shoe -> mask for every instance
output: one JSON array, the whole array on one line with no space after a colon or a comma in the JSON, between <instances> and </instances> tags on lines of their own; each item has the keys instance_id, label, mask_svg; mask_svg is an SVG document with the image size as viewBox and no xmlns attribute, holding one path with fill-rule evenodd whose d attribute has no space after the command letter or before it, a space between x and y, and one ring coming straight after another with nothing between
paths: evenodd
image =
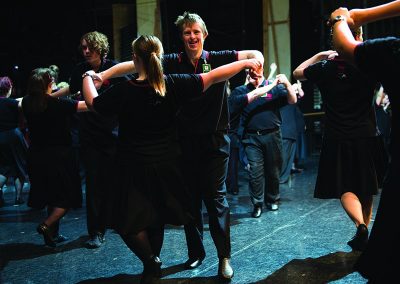
<instances>
[{"instance_id":1,"label":"shoe","mask_svg":"<svg viewBox=\"0 0 400 284\"><path fill-rule=\"evenodd\" d=\"M55 234L57 235L53 236L53 239L55 243L60 243L64 242L68 240L68 238L60 234Z\"/></svg>"},{"instance_id":2,"label":"shoe","mask_svg":"<svg viewBox=\"0 0 400 284\"><path fill-rule=\"evenodd\" d=\"M290 171L291 174L302 173L303 169L297 168L292 168Z\"/></svg>"},{"instance_id":3,"label":"shoe","mask_svg":"<svg viewBox=\"0 0 400 284\"><path fill-rule=\"evenodd\" d=\"M253 210L252 214L251 214L253 218L259 218L261 216L262 212L262 207L260 206L255 205Z\"/></svg>"},{"instance_id":4,"label":"shoe","mask_svg":"<svg viewBox=\"0 0 400 284\"><path fill-rule=\"evenodd\" d=\"M360 224L357 228L357 230L355 236L349 241L347 243L353 250L362 251L364 250L367 244L368 240L368 229L366 225L364 224Z\"/></svg>"},{"instance_id":5,"label":"shoe","mask_svg":"<svg viewBox=\"0 0 400 284\"><path fill-rule=\"evenodd\" d=\"M105 239L103 234L99 232L91 236L89 240L85 243L87 248L94 249L94 248L98 248L104 243Z\"/></svg>"},{"instance_id":6,"label":"shoe","mask_svg":"<svg viewBox=\"0 0 400 284\"><path fill-rule=\"evenodd\" d=\"M267 203L266 205L268 209L268 210L273 211L275 211L279 209L279 206L277 202L273 202L275 203Z\"/></svg>"},{"instance_id":7,"label":"shoe","mask_svg":"<svg viewBox=\"0 0 400 284\"><path fill-rule=\"evenodd\" d=\"M43 235L44 241L46 245L54 248L55 246L56 248L56 243L53 238L52 235L52 233L50 229L46 224L42 223L43 224L38 225L37 229L36 229L39 234Z\"/></svg>"},{"instance_id":8,"label":"shoe","mask_svg":"<svg viewBox=\"0 0 400 284\"><path fill-rule=\"evenodd\" d=\"M227 282L231 281L234 275L234 272L230 264L230 259L228 258L221 258L219 262L218 275L219 279L223 281L223 282Z\"/></svg>"},{"instance_id":9,"label":"shoe","mask_svg":"<svg viewBox=\"0 0 400 284\"><path fill-rule=\"evenodd\" d=\"M200 266L205 257L196 257L194 258L189 258L184 264L185 269L194 269Z\"/></svg>"},{"instance_id":10,"label":"shoe","mask_svg":"<svg viewBox=\"0 0 400 284\"><path fill-rule=\"evenodd\" d=\"M24 204L24 199L21 197L17 198L15 200L15 205L19 205Z\"/></svg>"},{"instance_id":11,"label":"shoe","mask_svg":"<svg viewBox=\"0 0 400 284\"><path fill-rule=\"evenodd\" d=\"M162 263L159 257L157 256L153 256L153 257L144 263L144 268L140 282L142 284L150 284L159 283L159 281L161 277L161 267Z\"/></svg>"}]
</instances>

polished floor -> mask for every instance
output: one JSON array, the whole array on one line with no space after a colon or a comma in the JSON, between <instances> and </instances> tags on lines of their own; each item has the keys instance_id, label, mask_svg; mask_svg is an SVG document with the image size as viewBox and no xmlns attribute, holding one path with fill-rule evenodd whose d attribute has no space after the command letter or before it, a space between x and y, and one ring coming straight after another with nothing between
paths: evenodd
<instances>
[{"instance_id":1,"label":"polished floor","mask_svg":"<svg viewBox=\"0 0 400 284\"><path fill-rule=\"evenodd\" d=\"M317 156L312 156L303 163L305 169L302 173L293 175L290 184L281 185L281 204L278 211L264 211L261 217L257 219L250 217L252 207L249 200L247 176L245 170L240 171L240 193L236 196L229 195L231 211L232 264L235 270L234 283L366 283L365 279L351 269L359 253L351 251L346 242L355 234L355 228L343 210L338 200L320 200L312 198L316 174ZM34 229L43 218L46 212L30 210L26 205L13 206L14 194L10 186L5 192L6 206L0 209L0 283L134 283L138 283L142 269L140 262L123 243L117 234L111 231L106 232L106 241L101 248L92 250L84 248L84 243L87 239L84 208L72 211L62 220L61 233L70 238L68 242L54 249L44 246L42 238ZM200 267L194 270L184 270L182 264L186 259L187 252L184 234L181 227L168 227L161 256L163 262L161 283L219 283L216 276L218 263L214 246L207 228L205 234L206 259ZM375 201L375 209L378 201L379 196ZM25 200L28 193L24 192Z\"/></svg>"}]
</instances>

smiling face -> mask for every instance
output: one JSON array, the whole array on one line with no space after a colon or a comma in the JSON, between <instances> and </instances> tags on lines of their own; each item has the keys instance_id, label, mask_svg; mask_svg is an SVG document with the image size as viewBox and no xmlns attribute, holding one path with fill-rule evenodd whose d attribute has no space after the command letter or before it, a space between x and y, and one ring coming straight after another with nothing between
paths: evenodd
<instances>
[{"instance_id":1,"label":"smiling face","mask_svg":"<svg viewBox=\"0 0 400 284\"><path fill-rule=\"evenodd\" d=\"M185 50L187 53L194 54L199 54L203 51L204 41L207 36L203 31L200 24L198 23L194 23L190 25L189 24L184 26L182 33L182 40L184 44Z\"/></svg>"}]
</instances>

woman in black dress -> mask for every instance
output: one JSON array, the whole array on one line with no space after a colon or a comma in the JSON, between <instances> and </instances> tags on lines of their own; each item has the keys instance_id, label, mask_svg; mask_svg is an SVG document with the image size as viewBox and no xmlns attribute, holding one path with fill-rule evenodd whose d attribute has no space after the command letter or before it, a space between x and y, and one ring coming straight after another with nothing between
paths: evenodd
<instances>
[{"instance_id":1,"label":"woman in black dress","mask_svg":"<svg viewBox=\"0 0 400 284\"><path fill-rule=\"evenodd\" d=\"M164 227L166 223L181 225L191 221L186 194L180 167L180 152L176 135L175 115L184 100L200 96L210 85L227 79L245 68L258 69L262 64L255 59L236 62L200 75L196 74L164 75L161 63L163 52L162 44L156 36L141 36L132 43L134 64L138 73L136 78L112 87L99 97L93 80L95 73L91 71L84 74L83 91L86 102L89 108L104 115L117 114L119 119L119 131L117 157L118 185L114 194L114 211L113 226L127 245L140 259L144 265L142 283L151 282L161 277L161 262L159 258L163 239Z\"/></svg>"},{"instance_id":2,"label":"woman in black dress","mask_svg":"<svg viewBox=\"0 0 400 284\"><path fill-rule=\"evenodd\" d=\"M28 83L27 94L22 101L22 109L27 121L30 138L30 147L28 153L28 172L30 177L31 187L27 206L40 209L47 208L48 217L37 227L37 231L42 234L46 245L55 247L57 242L65 241L65 237L58 234L59 221L67 212L69 208L81 208L82 196L80 180L77 167L73 157L69 124L69 118L74 112L87 110L86 103L65 99L59 99L51 97L53 80L49 68L39 68L32 71Z\"/></svg>"},{"instance_id":3,"label":"woman in black dress","mask_svg":"<svg viewBox=\"0 0 400 284\"><path fill-rule=\"evenodd\" d=\"M317 178L313 197L324 199L339 199L345 211L357 228L355 236L347 242L352 249L362 251L366 246L368 239L368 227L372 216L373 196L377 194L383 177L384 166L383 143L378 135L374 105L373 100L376 81L362 73L353 66L346 62L333 50L318 53L298 66L293 73L296 79L312 81L317 85L321 93L324 104L325 116L325 125ZM362 42L362 29L353 32L358 40Z\"/></svg>"},{"instance_id":4,"label":"woman in black dress","mask_svg":"<svg viewBox=\"0 0 400 284\"><path fill-rule=\"evenodd\" d=\"M369 283L391 283L398 275L398 244L400 231L398 226L399 206L398 191L399 187L398 178L400 163L400 148L399 109L400 103L399 99L398 72L392 70L398 70L400 63L400 37L392 37L372 39L361 43L355 40L350 32L349 25L353 28L378 20L400 15L400 1L393 1L388 3L369 8L348 10L344 8L337 9L331 15L331 20L335 22L333 26L333 39L336 49L343 58L357 66L359 70L380 81L391 102L392 118L390 157L389 167L382 190L379 205L366 249L364 250L356 264L356 270L364 277L369 279Z\"/></svg>"}]
</instances>

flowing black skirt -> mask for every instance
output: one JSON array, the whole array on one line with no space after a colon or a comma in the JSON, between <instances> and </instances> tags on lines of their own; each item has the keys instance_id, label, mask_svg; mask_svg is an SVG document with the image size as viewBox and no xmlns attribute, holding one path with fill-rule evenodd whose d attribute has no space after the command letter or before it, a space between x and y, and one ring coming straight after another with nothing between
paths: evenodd
<instances>
[{"instance_id":1,"label":"flowing black skirt","mask_svg":"<svg viewBox=\"0 0 400 284\"><path fill-rule=\"evenodd\" d=\"M376 195L383 179L385 166L383 144L380 137L371 137L369 138L347 139L328 139L324 138L320 158L317 178L314 193L314 197L323 199L340 198L344 192L352 192L358 196L365 196Z\"/></svg>"}]
</instances>

